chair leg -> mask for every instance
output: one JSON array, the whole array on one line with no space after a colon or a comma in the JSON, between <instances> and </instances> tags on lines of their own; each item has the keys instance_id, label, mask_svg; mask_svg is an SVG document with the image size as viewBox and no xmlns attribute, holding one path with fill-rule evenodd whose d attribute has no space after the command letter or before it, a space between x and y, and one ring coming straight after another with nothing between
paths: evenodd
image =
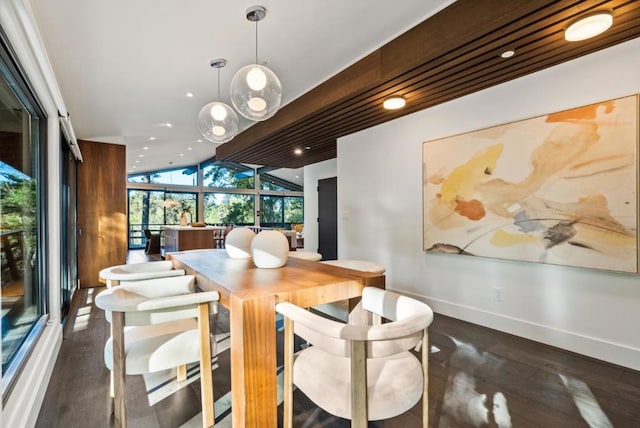
<instances>
[{"instance_id":1,"label":"chair leg","mask_svg":"<svg viewBox=\"0 0 640 428\"><path fill-rule=\"evenodd\" d=\"M125 380L126 372L125 349L124 326L124 312L114 312L112 314L112 335L113 357L113 365L112 370L114 389L114 428L126 428L126 395Z\"/></svg>"},{"instance_id":2,"label":"chair leg","mask_svg":"<svg viewBox=\"0 0 640 428\"><path fill-rule=\"evenodd\" d=\"M215 417L213 387L211 356L211 347L209 317L209 303L202 303L198 305L198 324L199 334L200 358L201 392L202 402L203 428L214 426L215 422Z\"/></svg>"},{"instance_id":3,"label":"chair leg","mask_svg":"<svg viewBox=\"0 0 640 428\"><path fill-rule=\"evenodd\" d=\"M292 428L293 410L293 366L294 344L294 322L285 316L284 321L284 386L284 398L283 421L284 428Z\"/></svg>"},{"instance_id":4,"label":"chair leg","mask_svg":"<svg viewBox=\"0 0 640 428\"><path fill-rule=\"evenodd\" d=\"M428 368L429 364L429 352L428 335L428 331L425 327L422 342L422 359L423 379L424 383L423 388L423 395L422 400L423 408L422 410L423 428L428 428L429 426L429 379L428 381L429 372Z\"/></svg>"},{"instance_id":5,"label":"chair leg","mask_svg":"<svg viewBox=\"0 0 640 428\"><path fill-rule=\"evenodd\" d=\"M368 403L367 392L366 348L366 341L351 341L351 428L367 428L368 424L368 412L367 407Z\"/></svg>"}]
</instances>

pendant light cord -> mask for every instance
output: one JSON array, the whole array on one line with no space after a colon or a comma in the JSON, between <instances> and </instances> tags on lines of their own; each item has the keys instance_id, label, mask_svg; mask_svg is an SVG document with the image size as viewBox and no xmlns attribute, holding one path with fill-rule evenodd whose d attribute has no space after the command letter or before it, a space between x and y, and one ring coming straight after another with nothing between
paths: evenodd
<instances>
[{"instance_id":1,"label":"pendant light cord","mask_svg":"<svg viewBox=\"0 0 640 428\"><path fill-rule=\"evenodd\" d=\"M255 47L256 45L255 54L255 63L258 64L258 20L256 20L255 23Z\"/></svg>"},{"instance_id":2,"label":"pendant light cord","mask_svg":"<svg viewBox=\"0 0 640 428\"><path fill-rule=\"evenodd\" d=\"M217 69L218 74L217 79L217 99L220 100L220 68Z\"/></svg>"}]
</instances>

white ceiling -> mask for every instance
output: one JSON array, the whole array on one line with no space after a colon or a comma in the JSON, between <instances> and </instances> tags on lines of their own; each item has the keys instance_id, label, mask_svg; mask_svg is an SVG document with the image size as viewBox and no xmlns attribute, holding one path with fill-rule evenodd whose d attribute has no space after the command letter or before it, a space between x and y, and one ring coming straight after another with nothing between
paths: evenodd
<instances>
[{"instance_id":1,"label":"white ceiling","mask_svg":"<svg viewBox=\"0 0 640 428\"><path fill-rule=\"evenodd\" d=\"M217 72L210 68L209 61L214 58L226 58L229 64L221 72L220 98L229 105L229 85L234 73L243 66L255 61L255 24L244 18L248 6L259 4L267 8L267 17L258 24L258 60L267 64L279 77L284 88L283 106L454 1L452 0L321 0L31 0L33 11L47 52L78 139L123 144L127 145L127 172L137 172L193 164L214 156L216 144L204 141L197 128L196 118L201 107L217 98ZM251 125L250 121L242 121L241 130ZM194 94L191 99L186 96L187 91Z\"/></svg>"}]
</instances>

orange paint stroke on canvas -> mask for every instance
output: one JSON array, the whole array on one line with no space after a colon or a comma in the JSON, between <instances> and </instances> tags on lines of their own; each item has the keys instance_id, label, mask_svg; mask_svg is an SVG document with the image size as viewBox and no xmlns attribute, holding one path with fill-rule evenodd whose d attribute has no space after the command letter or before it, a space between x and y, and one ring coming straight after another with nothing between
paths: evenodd
<instances>
[{"instance_id":1,"label":"orange paint stroke on canvas","mask_svg":"<svg viewBox=\"0 0 640 428\"><path fill-rule=\"evenodd\" d=\"M573 122L592 121L596 119L598 108L603 107L606 114L612 113L615 109L615 101L608 101L608 102L586 106L560 112L549 114L546 119L546 123L569 122Z\"/></svg>"},{"instance_id":2,"label":"orange paint stroke on canvas","mask_svg":"<svg viewBox=\"0 0 640 428\"><path fill-rule=\"evenodd\" d=\"M482 219L486 214L483 204L478 199L473 199L469 201L459 200L456 201L455 211L459 214L471 220L476 221Z\"/></svg>"}]
</instances>

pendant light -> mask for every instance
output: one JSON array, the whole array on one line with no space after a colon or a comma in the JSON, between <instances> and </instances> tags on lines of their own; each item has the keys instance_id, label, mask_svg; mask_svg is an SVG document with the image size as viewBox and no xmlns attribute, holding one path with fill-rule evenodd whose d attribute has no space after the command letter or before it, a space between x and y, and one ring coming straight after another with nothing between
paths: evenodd
<instances>
[{"instance_id":1,"label":"pendant light","mask_svg":"<svg viewBox=\"0 0 640 428\"><path fill-rule=\"evenodd\" d=\"M205 105L200 111L198 118L198 126L201 133L208 141L216 143L224 143L230 141L238 133L238 116L232 108L223 102L215 101ZM218 71L218 88L217 98L220 99L220 69L226 66L226 59L219 58L211 60L210 66Z\"/></svg>"},{"instance_id":2,"label":"pendant light","mask_svg":"<svg viewBox=\"0 0 640 428\"><path fill-rule=\"evenodd\" d=\"M266 15L266 9L262 6L253 6L246 10L246 19L256 23L256 49L255 64L248 65L240 69L233 78L231 84L231 99L234 106L242 116L254 121L263 121L273 116L279 109L282 99L282 86L276 74L268 68L258 63L258 38L257 25Z\"/></svg>"}]
</instances>

